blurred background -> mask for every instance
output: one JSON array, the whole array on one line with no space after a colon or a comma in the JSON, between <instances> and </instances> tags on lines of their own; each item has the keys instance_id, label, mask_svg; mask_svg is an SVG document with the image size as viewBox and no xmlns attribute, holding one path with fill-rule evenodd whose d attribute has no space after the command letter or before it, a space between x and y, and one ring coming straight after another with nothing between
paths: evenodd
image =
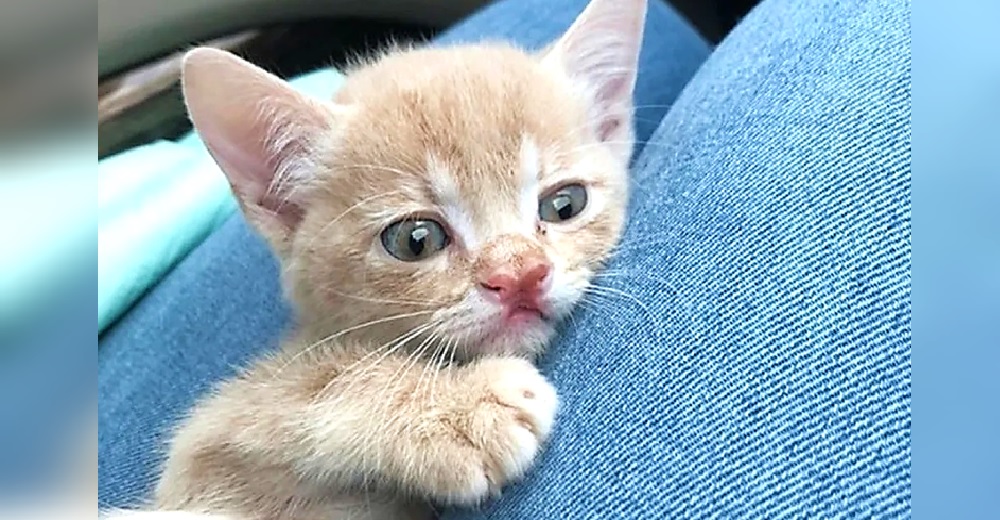
<instances>
[{"instance_id":1,"label":"blurred background","mask_svg":"<svg viewBox=\"0 0 1000 520\"><path fill-rule=\"evenodd\" d=\"M96 489L96 380L100 335L233 210L224 182L203 172L207 159L191 133L178 89L179 57L190 45L201 44L232 50L285 78L339 66L390 41L423 41L488 2L484 0L99 0L96 5L70 0L8 0L0 4L0 224L0 518L6 509L41 497L61 496L92 508ZM718 42L757 2L734 0L670 0L710 42Z\"/></svg>"}]
</instances>

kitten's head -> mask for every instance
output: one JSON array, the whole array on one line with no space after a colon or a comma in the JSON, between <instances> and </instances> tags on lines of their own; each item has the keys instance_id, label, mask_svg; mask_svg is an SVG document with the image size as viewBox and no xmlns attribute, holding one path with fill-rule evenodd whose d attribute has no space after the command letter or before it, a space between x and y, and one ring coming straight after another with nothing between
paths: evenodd
<instances>
[{"instance_id":1,"label":"kitten's head","mask_svg":"<svg viewBox=\"0 0 1000 520\"><path fill-rule=\"evenodd\" d=\"M303 97L282 81L226 52L204 49L190 52L184 62L184 89L193 124L229 180L247 218L271 244L283 264L286 287L304 322L323 335L345 330L381 345L458 352L458 356L491 353L534 354L551 337L555 326L583 296L593 275L615 246L622 229L627 196L627 166L632 148L632 96L646 0L594 0L563 37L538 55L498 44L394 52L351 73L332 103Z\"/></svg>"}]
</instances>

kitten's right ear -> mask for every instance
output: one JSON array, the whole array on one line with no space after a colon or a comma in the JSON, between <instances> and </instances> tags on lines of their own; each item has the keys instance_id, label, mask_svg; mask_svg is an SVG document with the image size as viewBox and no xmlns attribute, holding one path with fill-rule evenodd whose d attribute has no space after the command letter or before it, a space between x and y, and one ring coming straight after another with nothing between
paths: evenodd
<instances>
[{"instance_id":1,"label":"kitten's right ear","mask_svg":"<svg viewBox=\"0 0 1000 520\"><path fill-rule=\"evenodd\" d=\"M315 163L317 149L330 134L335 115L334 107L324 105L301 94L284 81L228 52L209 48L200 48L188 52L184 58L182 82L185 101L194 127L214 159L225 174L248 220L280 251L304 215L303 194L315 178L319 165Z\"/></svg>"},{"instance_id":2,"label":"kitten's right ear","mask_svg":"<svg viewBox=\"0 0 1000 520\"><path fill-rule=\"evenodd\" d=\"M543 63L561 69L585 91L596 137L606 145L626 164L632 152L633 130L633 93L635 86L648 0L591 0L564 35L543 54Z\"/></svg>"}]
</instances>

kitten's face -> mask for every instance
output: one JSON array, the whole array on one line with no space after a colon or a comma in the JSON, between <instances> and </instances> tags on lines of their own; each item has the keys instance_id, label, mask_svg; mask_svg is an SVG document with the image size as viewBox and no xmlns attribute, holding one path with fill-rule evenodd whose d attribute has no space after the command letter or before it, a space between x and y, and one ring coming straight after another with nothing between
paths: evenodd
<instances>
[{"instance_id":1,"label":"kitten's face","mask_svg":"<svg viewBox=\"0 0 1000 520\"><path fill-rule=\"evenodd\" d=\"M615 245L622 226L627 193L626 164L596 138L585 105L574 101L568 83L538 60L511 49L480 47L458 50L424 50L391 56L351 77L335 102L353 108L341 121L317 164L322 168L286 261L292 292L307 320L329 321L329 329L345 329L375 320L386 320L357 332L381 345L405 341L427 350L458 348L458 355L485 353L533 353L551 337L555 324L567 315L584 294L591 277Z\"/></svg>"},{"instance_id":2,"label":"kitten's face","mask_svg":"<svg viewBox=\"0 0 1000 520\"><path fill-rule=\"evenodd\" d=\"M271 242L283 265L287 287L311 333L332 336L350 334L388 350L412 347L428 354L466 356L493 353L533 354L551 337L555 326L582 298L593 275L612 250L621 232L627 195L626 169L632 146L632 96L646 2L594 1L559 40L538 56L496 44L397 52L353 73L332 102L320 102L301 95L284 82L226 52L203 49L192 51L184 60L184 91L192 121L217 163L226 174L248 220Z\"/></svg>"}]
</instances>

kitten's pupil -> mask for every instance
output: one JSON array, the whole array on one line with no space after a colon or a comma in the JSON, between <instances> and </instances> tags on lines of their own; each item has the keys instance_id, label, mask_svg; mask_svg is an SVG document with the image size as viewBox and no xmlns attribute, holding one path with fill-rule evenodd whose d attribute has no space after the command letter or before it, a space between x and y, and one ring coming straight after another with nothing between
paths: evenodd
<instances>
[{"instance_id":1,"label":"kitten's pupil","mask_svg":"<svg viewBox=\"0 0 1000 520\"><path fill-rule=\"evenodd\" d=\"M416 228L410 233L409 240L409 248L414 256L420 256L424 249L424 241L431 232L426 228Z\"/></svg>"},{"instance_id":2,"label":"kitten's pupil","mask_svg":"<svg viewBox=\"0 0 1000 520\"><path fill-rule=\"evenodd\" d=\"M573 212L572 201L568 195L562 194L553 199L552 205L561 220L567 220L573 216Z\"/></svg>"}]
</instances>

